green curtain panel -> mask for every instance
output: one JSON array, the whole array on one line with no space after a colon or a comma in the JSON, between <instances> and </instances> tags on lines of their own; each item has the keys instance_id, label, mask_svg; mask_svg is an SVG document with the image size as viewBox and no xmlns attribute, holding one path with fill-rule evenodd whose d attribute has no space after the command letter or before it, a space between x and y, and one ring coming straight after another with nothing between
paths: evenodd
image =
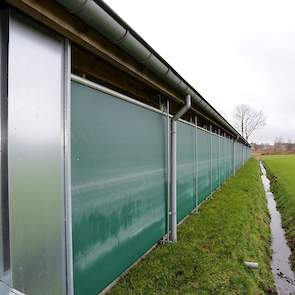
<instances>
[{"instance_id":1,"label":"green curtain panel","mask_svg":"<svg viewBox=\"0 0 295 295\"><path fill-rule=\"evenodd\" d=\"M120 275L123 271L140 257L165 234L166 220L165 144L165 117L159 114L103 93L73 82L72 87L71 117L72 181L73 260L74 268L74 290L76 295L95 295Z\"/></svg>"}]
</instances>

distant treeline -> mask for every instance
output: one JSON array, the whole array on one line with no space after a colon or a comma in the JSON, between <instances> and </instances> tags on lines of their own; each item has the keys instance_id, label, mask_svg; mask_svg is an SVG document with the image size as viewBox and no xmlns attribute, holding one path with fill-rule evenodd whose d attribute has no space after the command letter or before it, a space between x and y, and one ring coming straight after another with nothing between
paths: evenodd
<instances>
[{"instance_id":1,"label":"distant treeline","mask_svg":"<svg viewBox=\"0 0 295 295\"><path fill-rule=\"evenodd\" d=\"M252 148L252 152L256 153L267 154L291 154L295 153L295 142L293 142L290 140L287 141L289 142L285 142L280 139L276 139L275 143L274 144L270 144L266 143L267 144L261 144L251 143Z\"/></svg>"}]
</instances>

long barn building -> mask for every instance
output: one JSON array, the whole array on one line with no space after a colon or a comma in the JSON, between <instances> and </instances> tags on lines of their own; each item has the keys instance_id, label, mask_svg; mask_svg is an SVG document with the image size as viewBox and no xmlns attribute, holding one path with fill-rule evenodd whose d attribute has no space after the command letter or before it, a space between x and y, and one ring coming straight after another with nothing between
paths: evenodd
<instances>
[{"instance_id":1,"label":"long barn building","mask_svg":"<svg viewBox=\"0 0 295 295\"><path fill-rule=\"evenodd\" d=\"M250 155L248 143L208 102L104 2L97 0L8 0L0 2L0 21L1 164L0 235L0 294L55 295L94 295L106 292L122 274L160 241L177 242L177 225L203 202L246 162Z\"/></svg>"}]
</instances>

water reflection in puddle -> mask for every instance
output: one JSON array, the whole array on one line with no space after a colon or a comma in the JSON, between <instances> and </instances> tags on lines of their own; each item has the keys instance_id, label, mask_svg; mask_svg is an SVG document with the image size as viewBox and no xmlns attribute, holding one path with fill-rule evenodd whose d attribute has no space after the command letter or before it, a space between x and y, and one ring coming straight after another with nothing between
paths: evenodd
<instances>
[{"instance_id":1,"label":"water reflection in puddle","mask_svg":"<svg viewBox=\"0 0 295 295\"><path fill-rule=\"evenodd\" d=\"M294 274L290 267L289 258L291 254L291 251L288 245L285 237L285 233L281 223L281 216L276 207L276 202L272 193L270 190L270 182L266 175L266 171L261 161L260 166L262 174L262 180L267 200L268 208L271 218L271 222L270 224L272 236L272 270L275 282L277 288L278 294L282 295L286 295L295 294L295 290L294 285L295 281Z\"/></svg>"}]
</instances>

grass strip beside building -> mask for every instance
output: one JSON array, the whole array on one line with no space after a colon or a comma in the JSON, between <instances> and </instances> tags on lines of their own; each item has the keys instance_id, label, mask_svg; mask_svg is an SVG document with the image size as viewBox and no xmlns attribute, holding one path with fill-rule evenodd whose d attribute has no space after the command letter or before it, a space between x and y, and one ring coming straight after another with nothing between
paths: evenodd
<instances>
[{"instance_id":1,"label":"grass strip beside building","mask_svg":"<svg viewBox=\"0 0 295 295\"><path fill-rule=\"evenodd\" d=\"M268 175L271 181L271 189L275 196L278 208L282 216L282 220L283 226L286 232L286 236L287 240L292 252L291 260L293 271L295 270L295 155L276 155L272 156L264 156L263 161L267 169Z\"/></svg>"},{"instance_id":2,"label":"grass strip beside building","mask_svg":"<svg viewBox=\"0 0 295 295\"><path fill-rule=\"evenodd\" d=\"M160 245L135 267L111 290L110 294L190 294L270 294L273 289L273 281L270 266L271 260L269 218L264 191L261 183L259 166L256 160L252 159L218 191L209 202L204 203L197 214L190 216L178 229L178 243ZM245 260L258 262L260 267L256 270L250 270L242 264Z\"/></svg>"}]
</instances>

